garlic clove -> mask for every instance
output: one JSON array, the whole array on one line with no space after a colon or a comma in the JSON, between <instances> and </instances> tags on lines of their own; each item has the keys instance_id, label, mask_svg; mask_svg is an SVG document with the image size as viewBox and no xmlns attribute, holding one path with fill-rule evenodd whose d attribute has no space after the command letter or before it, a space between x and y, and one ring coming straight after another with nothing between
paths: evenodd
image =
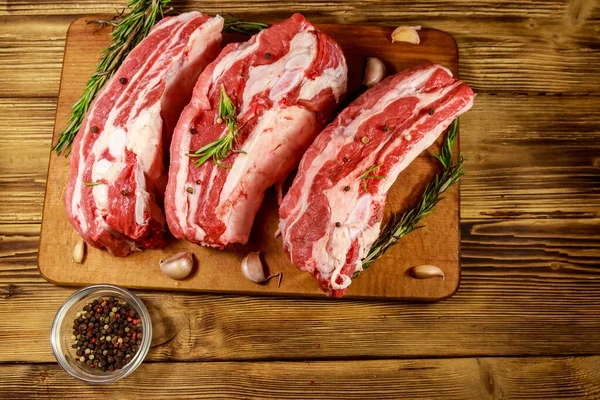
<instances>
[{"instance_id":1,"label":"garlic clove","mask_svg":"<svg viewBox=\"0 0 600 400\"><path fill-rule=\"evenodd\" d=\"M413 267L410 271L411 275L416 278L421 279L426 279L436 277L441 277L445 281L445 275L443 271L439 267L432 265L420 265Z\"/></svg>"},{"instance_id":2,"label":"garlic clove","mask_svg":"<svg viewBox=\"0 0 600 400\"><path fill-rule=\"evenodd\" d=\"M415 44L420 44L420 39L419 35L417 31L422 28L419 26L412 27L406 26L400 26L395 29L391 35L392 43L397 42L405 42Z\"/></svg>"},{"instance_id":3,"label":"garlic clove","mask_svg":"<svg viewBox=\"0 0 600 400\"><path fill-rule=\"evenodd\" d=\"M85 252L85 241L81 238L76 244L73 250L73 262L81 264L83 260Z\"/></svg>"},{"instance_id":4,"label":"garlic clove","mask_svg":"<svg viewBox=\"0 0 600 400\"><path fill-rule=\"evenodd\" d=\"M177 280L186 278L191 272L193 267L193 257L191 253L187 252L180 252L164 260L161 259L159 262L159 266L162 272L169 277Z\"/></svg>"},{"instance_id":5,"label":"garlic clove","mask_svg":"<svg viewBox=\"0 0 600 400\"><path fill-rule=\"evenodd\" d=\"M241 267L243 275L249 280L256 283L260 283L264 282L266 278L264 270L264 267L260 258L260 252L252 252L245 256L241 263Z\"/></svg>"},{"instance_id":6,"label":"garlic clove","mask_svg":"<svg viewBox=\"0 0 600 400\"><path fill-rule=\"evenodd\" d=\"M363 84L368 87L372 87L386 77L387 71L384 63L380 59L373 57L369 57L366 63L364 75Z\"/></svg>"},{"instance_id":7,"label":"garlic clove","mask_svg":"<svg viewBox=\"0 0 600 400\"><path fill-rule=\"evenodd\" d=\"M241 263L241 267L242 273L246 279L259 284L268 281L272 278L279 277L278 288L281 286L282 277L283 273L279 272L269 276L266 276L264 266L260 257L260 252L251 252L245 256Z\"/></svg>"}]
</instances>

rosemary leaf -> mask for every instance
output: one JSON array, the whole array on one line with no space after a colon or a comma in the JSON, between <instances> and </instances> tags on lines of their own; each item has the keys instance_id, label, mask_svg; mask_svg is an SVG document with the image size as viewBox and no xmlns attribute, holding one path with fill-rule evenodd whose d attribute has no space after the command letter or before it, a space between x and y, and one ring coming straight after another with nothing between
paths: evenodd
<instances>
[{"instance_id":1,"label":"rosemary leaf","mask_svg":"<svg viewBox=\"0 0 600 400\"><path fill-rule=\"evenodd\" d=\"M222 168L231 168L231 166L225 165L220 162L228 156L229 152L245 153L245 151L233 149L233 146L236 141L238 133L237 120L237 115L236 106L227 94L224 86L222 83L219 97L218 112L218 118L225 122L228 131L226 135L212 142L193 152L185 155L194 158L199 158L195 162L196 166L199 167L211 158L216 165Z\"/></svg>"},{"instance_id":2,"label":"rosemary leaf","mask_svg":"<svg viewBox=\"0 0 600 400\"><path fill-rule=\"evenodd\" d=\"M118 20L112 33L112 41L109 47L104 50L95 72L89 80L81 97L73 106L68 126L60 135L52 150L60 154L64 151L66 156L70 154L73 141L79 130L92 101L109 79L117 70L129 52L145 38L155 24L158 18L163 16L164 7L172 0L130 0L128 6L130 13Z\"/></svg>"},{"instance_id":3,"label":"rosemary leaf","mask_svg":"<svg viewBox=\"0 0 600 400\"><path fill-rule=\"evenodd\" d=\"M103 184L104 184L104 182L98 181L94 182L84 182L83 184L86 186L97 186Z\"/></svg>"},{"instance_id":4,"label":"rosemary leaf","mask_svg":"<svg viewBox=\"0 0 600 400\"><path fill-rule=\"evenodd\" d=\"M362 180L364 191L367 192L367 179L384 179L385 177L386 176L376 175L370 175L370 173L374 171L376 169L382 166L384 164L381 164L377 165L373 165L357 178L357 180Z\"/></svg>"},{"instance_id":5,"label":"rosemary leaf","mask_svg":"<svg viewBox=\"0 0 600 400\"><path fill-rule=\"evenodd\" d=\"M379 237L372 245L366 258L362 260L363 270L368 268L373 262L383 256L388 249L399 242L402 237L419 228L419 224L423 218L432 212L436 204L443 199L443 193L460 179L464 174L463 166L466 159L460 153L457 163L453 162L452 148L456 140L458 132L458 119L451 124L440 152L436 157L444 169L432 179L424 191L420 200L401 214L397 213L393 214L389 222L382 227ZM356 271L352 278L360 276L360 271Z\"/></svg>"},{"instance_id":6,"label":"rosemary leaf","mask_svg":"<svg viewBox=\"0 0 600 400\"><path fill-rule=\"evenodd\" d=\"M258 33L270 25L264 23L258 22L252 22L240 20L239 18L233 17L226 17L224 22L224 26L223 31L230 33L238 33L248 35L253 35Z\"/></svg>"}]
</instances>

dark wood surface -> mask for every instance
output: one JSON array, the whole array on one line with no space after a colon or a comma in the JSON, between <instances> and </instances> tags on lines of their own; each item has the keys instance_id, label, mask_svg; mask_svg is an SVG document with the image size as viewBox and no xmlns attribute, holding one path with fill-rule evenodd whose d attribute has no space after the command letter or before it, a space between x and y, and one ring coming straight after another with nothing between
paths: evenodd
<instances>
[{"instance_id":1,"label":"dark wood surface","mask_svg":"<svg viewBox=\"0 0 600 400\"><path fill-rule=\"evenodd\" d=\"M130 288L279 296L302 297L325 297L312 276L296 269L284 252L281 239L274 237L279 221L275 192L270 189L254 223L249 243L234 250L221 251L195 245L185 240L171 240L164 249L154 249L136 253L124 258L115 258L106 252L88 246L84 265L72 264L72 249L81 238L68 222L64 205L64 192L69 174L69 159L54 154L50 157L38 259L39 272L50 282L63 286L84 286L92 284L108 283ZM458 289L460 278L459 249L459 194L457 185L446 192L445 197L422 224L422 228L407 236L353 282L346 297L390 300L437 301L450 297ZM348 102L364 90L361 82L367 56L377 57L385 62L390 74L427 62L441 63L457 74L458 65L456 44L451 36L439 30L425 29L420 30L421 42L418 46L406 43L391 43L392 27L331 24L318 24L317 28L338 42L345 54L348 66ZM68 121L72 105L80 96L97 63L97 55L110 44L109 27L102 29L85 23L93 17L82 17L71 24L68 30L54 132L55 143ZM390 191L386 204L386 214L399 213L413 203L440 167L432 155L439 152L444 137L440 137L436 145L421 154L400 176ZM194 254L197 266L189 278L175 282L158 269L158 261L183 250ZM258 285L243 277L240 266L242 258L251 251L260 251L270 274L282 273L282 280L274 279L263 285ZM438 266L445 274L444 278L416 279L409 274L412 267L425 264ZM236 35L224 35L224 43L247 38ZM455 153L460 151L456 142Z\"/></svg>"},{"instance_id":2,"label":"dark wood surface","mask_svg":"<svg viewBox=\"0 0 600 400\"><path fill-rule=\"evenodd\" d=\"M118 385L101 388L80 385L62 372L54 362L48 338L51 321L56 310L74 290L50 285L37 272L36 260L48 159L67 27L76 17L93 13L113 13L123 1L12 0L0 6L0 361L0 398L33 397L108 397L251 398L532 398L600 398L600 113L600 5L598 1L452 1L403 2L381 1L241 2L223 1L173 2L178 10L200 9L212 13L226 11L260 19L280 19L297 10L316 22L422 25L447 31L458 40L460 76L478 91L475 107L461 119L461 150L469 157L468 172L461 184L461 263L463 272L460 291L448 301L428 305L359 301L340 302L202 295L162 292L139 292L157 320L155 341L146 364Z\"/></svg>"}]
</instances>

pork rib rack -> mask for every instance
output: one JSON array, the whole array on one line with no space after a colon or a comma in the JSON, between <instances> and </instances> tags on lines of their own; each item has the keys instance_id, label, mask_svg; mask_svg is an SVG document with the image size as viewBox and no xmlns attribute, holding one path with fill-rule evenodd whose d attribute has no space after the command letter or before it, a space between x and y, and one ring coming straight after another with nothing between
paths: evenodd
<instances>
[{"instance_id":1,"label":"pork rib rack","mask_svg":"<svg viewBox=\"0 0 600 400\"><path fill-rule=\"evenodd\" d=\"M189 102L195 82L205 66L216 58L220 49L223 21L221 17L210 18L195 11L174 17L165 18L156 25L149 34L127 57L114 75L92 103L75 141L70 159L70 174L65 193L65 207L69 220L81 236L92 246L106 249L114 255L125 256L134 251L163 245L164 217L161 208L167 179L163 159L163 146L168 146L172 133L182 109Z\"/></svg>"},{"instance_id":2,"label":"pork rib rack","mask_svg":"<svg viewBox=\"0 0 600 400\"><path fill-rule=\"evenodd\" d=\"M465 84L452 78L451 73L442 66L430 64L416 67L388 78L367 91L340 113L336 119L320 134L303 156L298 173L280 208L280 230L282 234L284 249L292 261L299 269L313 274L324 292L337 297L343 296L351 282L353 273L362 269L362 261L379 234L387 193L398 176L420 153L433 144L454 119L472 106L474 97L472 90Z\"/></svg>"},{"instance_id":3,"label":"pork rib rack","mask_svg":"<svg viewBox=\"0 0 600 400\"><path fill-rule=\"evenodd\" d=\"M347 77L347 66L341 49L331 38L319 32L300 14L295 14L290 19L267 28L246 42L227 45L216 60L206 68L197 82L191 102L185 109L176 128L171 149L171 163L165 202L165 211L169 228L173 235L200 244L220 248L232 243L243 243L247 242L255 217L263 200L265 190L286 177L297 164L305 150L328 121L346 89ZM207 145L225 137L231 132L229 126L219 118L219 106L223 90L235 107L238 131L233 146L224 159L218 160L209 159L200 165L196 165L197 158L188 156Z\"/></svg>"}]
</instances>

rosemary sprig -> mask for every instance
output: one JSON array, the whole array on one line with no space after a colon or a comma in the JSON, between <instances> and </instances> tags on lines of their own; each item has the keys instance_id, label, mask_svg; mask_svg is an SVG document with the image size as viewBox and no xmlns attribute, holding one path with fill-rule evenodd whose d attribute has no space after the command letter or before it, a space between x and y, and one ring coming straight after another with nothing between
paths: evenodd
<instances>
[{"instance_id":1,"label":"rosemary sprig","mask_svg":"<svg viewBox=\"0 0 600 400\"><path fill-rule=\"evenodd\" d=\"M86 186L97 186L105 183L101 181L96 181L94 182L84 182L83 184Z\"/></svg>"},{"instance_id":2,"label":"rosemary sprig","mask_svg":"<svg viewBox=\"0 0 600 400\"><path fill-rule=\"evenodd\" d=\"M456 140L458 131L458 119L451 124L439 155L435 156L444 169L435 176L426 188L418 203L412 206L403 213L395 213L387 224L382 227L379 237L372 245L366 258L362 260L363 270L369 267L373 262L381 257L389 248L398 243L402 237L419 228L418 224L423 218L432 212L436 204L443 199L442 194L450 187L457 182L464 173L463 166L465 159L460 153L457 163L453 162L452 148ZM360 271L353 273L353 279L358 276Z\"/></svg>"},{"instance_id":3,"label":"rosemary sprig","mask_svg":"<svg viewBox=\"0 0 600 400\"><path fill-rule=\"evenodd\" d=\"M59 139L52 149L59 154L64 151L68 157L72 143L78 132L88 110L90 104L100 90L119 67L129 52L147 36L159 17L162 17L164 8L171 0L130 0L128 4L131 12L119 20L111 34L112 41L109 47L104 50L95 72L89 80L82 96L73 106L68 126L60 135Z\"/></svg>"},{"instance_id":4,"label":"rosemary sprig","mask_svg":"<svg viewBox=\"0 0 600 400\"><path fill-rule=\"evenodd\" d=\"M378 165L373 165L357 178L357 180L362 180L363 186L366 193L367 189L367 179L384 179L385 177L386 176L378 175L371 175L370 173L374 171L376 169L382 166L384 164L380 164Z\"/></svg>"},{"instance_id":5,"label":"rosemary sprig","mask_svg":"<svg viewBox=\"0 0 600 400\"><path fill-rule=\"evenodd\" d=\"M224 26L223 31L230 33L238 33L248 35L253 35L258 33L264 29L269 27L269 25L261 22L256 22L244 21L238 18L234 17L226 17L224 22Z\"/></svg>"},{"instance_id":6,"label":"rosemary sprig","mask_svg":"<svg viewBox=\"0 0 600 400\"><path fill-rule=\"evenodd\" d=\"M236 106L227 94L223 84L221 84L218 109L218 117L217 122L225 122L228 129L228 133L217 140L206 145L192 153L185 154L190 157L198 158L195 162L196 166L200 167L203 163L212 158L213 162L218 166L224 168L231 168L231 166L223 165L220 161L224 160L230 151L244 153L243 151L233 149L233 146L236 141L238 133Z\"/></svg>"}]
</instances>

